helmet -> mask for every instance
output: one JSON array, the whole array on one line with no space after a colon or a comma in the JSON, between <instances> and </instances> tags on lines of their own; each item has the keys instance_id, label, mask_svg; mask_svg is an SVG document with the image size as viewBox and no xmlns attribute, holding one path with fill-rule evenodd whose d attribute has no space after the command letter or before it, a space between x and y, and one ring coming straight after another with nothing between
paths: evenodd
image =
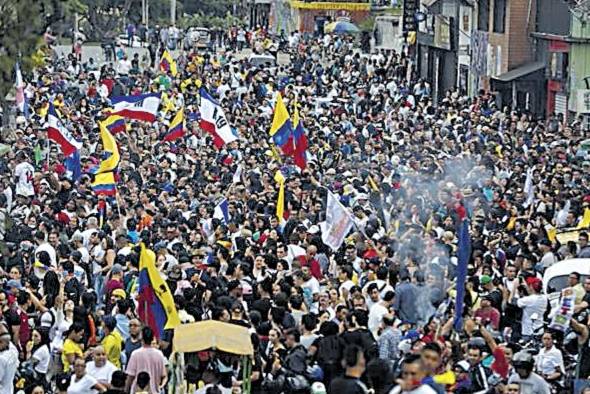
<instances>
[{"instance_id":1,"label":"helmet","mask_svg":"<svg viewBox=\"0 0 590 394\"><path fill-rule=\"evenodd\" d=\"M524 369L532 372L534 365L534 359L531 353L524 351L518 351L513 357L513 364L515 369Z\"/></svg>"}]
</instances>

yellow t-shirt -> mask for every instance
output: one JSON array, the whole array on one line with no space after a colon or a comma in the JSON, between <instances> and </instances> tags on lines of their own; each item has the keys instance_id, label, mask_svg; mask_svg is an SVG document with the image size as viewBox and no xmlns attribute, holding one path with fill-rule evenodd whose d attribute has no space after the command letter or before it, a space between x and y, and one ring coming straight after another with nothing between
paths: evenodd
<instances>
[{"instance_id":1,"label":"yellow t-shirt","mask_svg":"<svg viewBox=\"0 0 590 394\"><path fill-rule=\"evenodd\" d=\"M67 356L73 354L83 358L83 353L82 349L80 345L68 338L64 342L62 353L62 361L64 368L64 372L69 372L70 368L70 365L68 361Z\"/></svg>"},{"instance_id":2,"label":"yellow t-shirt","mask_svg":"<svg viewBox=\"0 0 590 394\"><path fill-rule=\"evenodd\" d=\"M121 368L120 355L121 357L122 345L123 339L118 331L114 331L103 339L101 343L104 348L108 360L115 365L119 369Z\"/></svg>"}]
</instances>

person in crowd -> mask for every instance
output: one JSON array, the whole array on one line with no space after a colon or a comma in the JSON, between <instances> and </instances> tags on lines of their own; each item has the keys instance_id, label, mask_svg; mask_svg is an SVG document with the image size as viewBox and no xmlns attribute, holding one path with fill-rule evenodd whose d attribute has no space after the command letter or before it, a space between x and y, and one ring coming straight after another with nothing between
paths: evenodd
<instances>
[{"instance_id":1,"label":"person in crowd","mask_svg":"<svg viewBox=\"0 0 590 394\"><path fill-rule=\"evenodd\" d=\"M0 394L57 387L62 392L159 392L174 390L176 379L168 379L177 325L212 320L248 333L254 352L251 368L219 350L187 356L180 371L199 392L238 391L251 377L251 392L422 393L512 392L545 393L549 387L573 393L572 380L590 377L589 319L590 284L581 267L564 273L563 281L542 279L565 259L589 256L590 200L589 126L582 119L551 114L545 119L489 91L436 90L434 81L424 79L408 51L371 51L367 34L361 41L368 53L361 54L354 37L318 31L315 36L294 30L284 46L264 23L252 30L240 25L214 33L217 44L205 51L192 45L174 51L182 37L177 26L137 27L127 20L124 32L130 43L138 33L150 43L135 54L117 44L116 60L85 60L86 51L56 56L23 75L28 114L17 107L4 124L2 143L9 147L0 157L0 362ZM140 245L155 253L155 268L147 276L162 279L157 288L146 287L146 261ZM246 47L260 54L280 52L274 65L262 64L240 51ZM146 299L170 292L164 307L146 305ZM116 159L112 180L102 185L104 165ZM114 117L123 100L135 106ZM175 62L159 61L166 47ZM539 355L534 359L521 352L520 344ZM48 28L45 47L55 41Z\"/></svg>"}]
</instances>

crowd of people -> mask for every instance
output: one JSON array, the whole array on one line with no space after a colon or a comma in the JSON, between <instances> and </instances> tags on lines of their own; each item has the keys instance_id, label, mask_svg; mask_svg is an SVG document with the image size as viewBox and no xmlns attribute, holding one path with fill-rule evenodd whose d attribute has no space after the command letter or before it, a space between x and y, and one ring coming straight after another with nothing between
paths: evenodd
<instances>
[{"instance_id":1,"label":"crowd of people","mask_svg":"<svg viewBox=\"0 0 590 394\"><path fill-rule=\"evenodd\" d=\"M139 242L156 252L158 270L170 288L182 324L212 319L248 328L254 352L249 373L250 393L523 393L574 392L574 383L590 376L590 279L572 271L557 301L576 297L573 316L553 325L550 300L541 277L546 269L564 259L589 256L588 233L580 229L577 241L559 243L557 230L587 226L585 211L590 204L590 162L584 141L589 131L578 121L569 124L553 115L541 120L517 108L497 108L493 95L483 91L473 97L449 90L440 101L432 98L429 82L415 78L412 59L401 53L359 53L351 36L332 36L306 39L295 33L289 39L290 61L271 68L255 68L235 52L203 53L187 49L176 54L178 76L126 56L115 63L82 62L73 54L36 70L25 78L30 117L18 116L16 126L3 132L11 148L0 157L0 238L3 287L0 296L0 393L135 393L178 392L180 386L171 384L170 360L175 330L167 330L159 337L137 316ZM127 121L127 129L116 136L121 156L115 197L96 196L91 189L91 169L100 162L102 147L97 124L113 97L159 91L163 97L157 122ZM185 355L184 386L196 393L242 393L242 364L233 356L215 350ZM269 133L278 91L290 112L297 104L308 142L304 168L277 150ZM219 149L198 125L199 88L203 87L218 100L237 139ZM48 140L45 125L49 102L58 109L81 145L82 175L71 172L58 145ZM337 251L325 245L322 239L329 192L354 216L354 225ZM464 298L457 299L462 260L459 229L468 220L470 238ZM171 142L163 141L173 114L182 107L186 114L185 136ZM277 217L278 184L274 179L278 169L285 175L284 216ZM221 199L228 200L228 221L213 214Z\"/></svg>"}]
</instances>

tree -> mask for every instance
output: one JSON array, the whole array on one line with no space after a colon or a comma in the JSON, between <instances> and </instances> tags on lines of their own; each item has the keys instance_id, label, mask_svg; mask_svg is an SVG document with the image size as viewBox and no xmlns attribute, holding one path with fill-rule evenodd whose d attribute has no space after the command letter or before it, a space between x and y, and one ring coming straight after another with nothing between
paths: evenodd
<instances>
[{"instance_id":1,"label":"tree","mask_svg":"<svg viewBox=\"0 0 590 394\"><path fill-rule=\"evenodd\" d=\"M87 23L88 29L86 33L89 38L100 40L107 37L112 38L117 35L117 32L122 30L123 26L131 8L134 2L138 9L142 8L137 4L137 0L81 0L87 11L84 15Z\"/></svg>"},{"instance_id":2,"label":"tree","mask_svg":"<svg viewBox=\"0 0 590 394\"><path fill-rule=\"evenodd\" d=\"M63 14L63 9L68 1L48 0L0 0L0 103L6 115L7 111L6 97L15 84L14 71L17 60L21 63L21 68L26 71L32 69L34 56L43 43L43 34L49 25Z\"/></svg>"}]
</instances>

